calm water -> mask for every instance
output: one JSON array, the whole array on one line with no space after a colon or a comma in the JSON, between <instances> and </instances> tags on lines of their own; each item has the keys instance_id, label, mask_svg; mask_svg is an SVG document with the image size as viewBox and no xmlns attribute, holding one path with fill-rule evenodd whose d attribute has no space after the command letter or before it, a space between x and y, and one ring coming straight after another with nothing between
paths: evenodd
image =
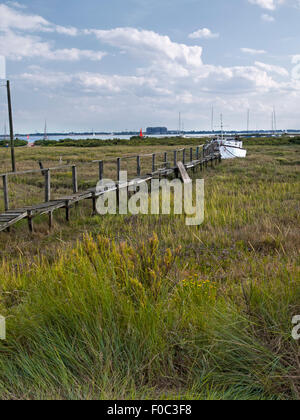
<instances>
[{"instance_id":1,"label":"calm water","mask_svg":"<svg viewBox=\"0 0 300 420\"><path fill-rule=\"evenodd\" d=\"M113 135L115 134L107 135L69 135L65 134L67 135L57 135L53 136L49 135L47 139L52 140L58 141L62 139L80 140L90 138L88 139L109 140L114 139L116 138L124 140L128 140L133 136L129 135ZM29 142L34 142L38 140L42 140L44 136L37 136L33 135L29 137ZM151 135L151 137L160 138L165 138L166 136L166 135ZM193 135L194 138L199 137L199 138L206 137L208 136L206 135ZM28 140L27 136L18 136L19 139L24 140ZM167 138L168 137L177 137L177 135L167 135Z\"/></svg>"}]
</instances>

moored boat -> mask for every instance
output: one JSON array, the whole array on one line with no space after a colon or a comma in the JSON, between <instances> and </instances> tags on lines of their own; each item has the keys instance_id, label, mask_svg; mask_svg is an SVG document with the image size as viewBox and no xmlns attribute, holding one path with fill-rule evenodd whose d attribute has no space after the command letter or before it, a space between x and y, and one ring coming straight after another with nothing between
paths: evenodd
<instances>
[{"instance_id":1,"label":"moored boat","mask_svg":"<svg viewBox=\"0 0 300 420\"><path fill-rule=\"evenodd\" d=\"M222 159L223 159L246 158L247 154L247 150L243 148L243 142L237 138L223 136L215 140L218 142Z\"/></svg>"}]
</instances>

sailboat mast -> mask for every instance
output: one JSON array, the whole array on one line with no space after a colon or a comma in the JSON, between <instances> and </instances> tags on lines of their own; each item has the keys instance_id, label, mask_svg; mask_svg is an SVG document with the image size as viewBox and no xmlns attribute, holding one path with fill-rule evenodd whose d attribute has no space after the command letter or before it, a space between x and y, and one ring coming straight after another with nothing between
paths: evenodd
<instances>
[{"instance_id":1,"label":"sailboat mast","mask_svg":"<svg viewBox=\"0 0 300 420\"><path fill-rule=\"evenodd\" d=\"M220 116L221 124L221 137L223 141L224 138L224 134L223 119L223 115L222 112Z\"/></svg>"},{"instance_id":2,"label":"sailboat mast","mask_svg":"<svg viewBox=\"0 0 300 420\"><path fill-rule=\"evenodd\" d=\"M211 132L214 133L214 106L212 106L211 119Z\"/></svg>"},{"instance_id":3,"label":"sailboat mast","mask_svg":"<svg viewBox=\"0 0 300 420\"><path fill-rule=\"evenodd\" d=\"M247 114L247 134L249 134L250 122L250 109L248 109Z\"/></svg>"},{"instance_id":4,"label":"sailboat mast","mask_svg":"<svg viewBox=\"0 0 300 420\"><path fill-rule=\"evenodd\" d=\"M274 130L276 134L277 131L277 125L276 110L274 106L273 110L274 118Z\"/></svg>"}]
</instances>

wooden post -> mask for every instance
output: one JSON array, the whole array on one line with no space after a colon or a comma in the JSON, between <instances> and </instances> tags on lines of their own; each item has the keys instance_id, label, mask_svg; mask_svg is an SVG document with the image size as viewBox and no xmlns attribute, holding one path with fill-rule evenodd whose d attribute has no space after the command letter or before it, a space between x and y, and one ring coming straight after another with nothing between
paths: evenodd
<instances>
[{"instance_id":1,"label":"wooden post","mask_svg":"<svg viewBox=\"0 0 300 420\"><path fill-rule=\"evenodd\" d=\"M177 165L177 150L175 150L174 153L174 167L178 166Z\"/></svg>"},{"instance_id":2,"label":"wooden post","mask_svg":"<svg viewBox=\"0 0 300 420\"><path fill-rule=\"evenodd\" d=\"M193 160L193 149L191 146L190 151L190 162L194 161Z\"/></svg>"},{"instance_id":3,"label":"wooden post","mask_svg":"<svg viewBox=\"0 0 300 420\"><path fill-rule=\"evenodd\" d=\"M46 170L45 171L45 202L49 202L51 199L51 177L50 170L48 169Z\"/></svg>"},{"instance_id":4,"label":"wooden post","mask_svg":"<svg viewBox=\"0 0 300 420\"><path fill-rule=\"evenodd\" d=\"M137 156L137 176L139 177L141 174L141 169L140 156Z\"/></svg>"},{"instance_id":5,"label":"wooden post","mask_svg":"<svg viewBox=\"0 0 300 420\"><path fill-rule=\"evenodd\" d=\"M185 164L185 161L186 149L183 149L183 162L181 163Z\"/></svg>"},{"instance_id":6,"label":"wooden post","mask_svg":"<svg viewBox=\"0 0 300 420\"><path fill-rule=\"evenodd\" d=\"M9 202L8 185L8 179L7 175L3 175L3 182L4 200L4 205L5 211L8 211L9 209Z\"/></svg>"},{"instance_id":7,"label":"wooden post","mask_svg":"<svg viewBox=\"0 0 300 420\"><path fill-rule=\"evenodd\" d=\"M78 193L78 183L77 172L77 168L74 164L72 167L72 180L73 192L74 194Z\"/></svg>"},{"instance_id":8,"label":"wooden post","mask_svg":"<svg viewBox=\"0 0 300 420\"><path fill-rule=\"evenodd\" d=\"M51 199L51 177L50 170L48 169L43 172L45 177L45 202L49 202ZM49 211L48 216L49 220L48 218L49 229L53 228L52 227L53 221L53 213ZM29 223L31 223L31 224L33 223L29 220L33 217L28 216ZM30 224L29 227L31 230L30 226Z\"/></svg>"},{"instance_id":9,"label":"wooden post","mask_svg":"<svg viewBox=\"0 0 300 420\"><path fill-rule=\"evenodd\" d=\"M164 155L164 163L165 167L167 167L168 157L167 152L165 152Z\"/></svg>"},{"instance_id":10,"label":"wooden post","mask_svg":"<svg viewBox=\"0 0 300 420\"><path fill-rule=\"evenodd\" d=\"M154 173L156 169L156 154L153 154L152 157L152 173Z\"/></svg>"},{"instance_id":11,"label":"wooden post","mask_svg":"<svg viewBox=\"0 0 300 420\"><path fill-rule=\"evenodd\" d=\"M49 219L48 223L49 225L49 229L51 229L53 225L53 212L51 211L48 216L49 217L48 221Z\"/></svg>"},{"instance_id":12,"label":"wooden post","mask_svg":"<svg viewBox=\"0 0 300 420\"><path fill-rule=\"evenodd\" d=\"M200 150L199 145L196 149L196 160L199 160L199 152Z\"/></svg>"},{"instance_id":13,"label":"wooden post","mask_svg":"<svg viewBox=\"0 0 300 420\"><path fill-rule=\"evenodd\" d=\"M117 205L119 208L120 198L120 179L121 163L121 158L117 158Z\"/></svg>"},{"instance_id":14,"label":"wooden post","mask_svg":"<svg viewBox=\"0 0 300 420\"><path fill-rule=\"evenodd\" d=\"M76 194L78 193L78 184L77 169L76 165L73 165L72 168L72 179L73 193ZM76 209L79 205L79 203L78 201L75 204Z\"/></svg>"},{"instance_id":15,"label":"wooden post","mask_svg":"<svg viewBox=\"0 0 300 420\"><path fill-rule=\"evenodd\" d=\"M101 181L103 178L103 161L99 161L99 180Z\"/></svg>"},{"instance_id":16,"label":"wooden post","mask_svg":"<svg viewBox=\"0 0 300 420\"><path fill-rule=\"evenodd\" d=\"M121 163L121 158L117 158L117 180L119 183L120 179Z\"/></svg>"},{"instance_id":17,"label":"wooden post","mask_svg":"<svg viewBox=\"0 0 300 420\"><path fill-rule=\"evenodd\" d=\"M7 88L8 108L9 119L10 133L10 140L11 154L12 172L16 172L15 154L14 147L14 139L13 122L12 109L11 100L10 85L10 81L7 81Z\"/></svg>"}]
</instances>

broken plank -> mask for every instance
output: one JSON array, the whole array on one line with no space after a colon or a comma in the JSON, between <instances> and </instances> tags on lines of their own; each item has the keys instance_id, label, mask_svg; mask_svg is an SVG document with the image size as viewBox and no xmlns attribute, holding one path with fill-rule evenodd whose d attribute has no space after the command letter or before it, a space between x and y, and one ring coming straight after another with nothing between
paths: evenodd
<instances>
[{"instance_id":1,"label":"broken plank","mask_svg":"<svg viewBox=\"0 0 300 420\"><path fill-rule=\"evenodd\" d=\"M192 182L191 178L189 176L183 163L181 162L177 162L177 166L179 170L180 174L181 177L184 184L187 184Z\"/></svg>"}]
</instances>

